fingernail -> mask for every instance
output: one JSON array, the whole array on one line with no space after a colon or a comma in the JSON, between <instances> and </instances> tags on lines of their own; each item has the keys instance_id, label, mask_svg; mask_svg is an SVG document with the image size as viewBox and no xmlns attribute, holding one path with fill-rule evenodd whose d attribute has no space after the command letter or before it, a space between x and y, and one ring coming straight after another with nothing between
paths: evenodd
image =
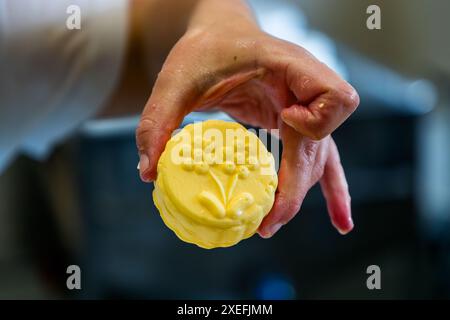
<instances>
[{"instance_id":1,"label":"fingernail","mask_svg":"<svg viewBox=\"0 0 450 320\"><path fill-rule=\"evenodd\" d=\"M296 123L287 116L286 115L286 114L281 113L281 118L284 123L290 127L295 129L296 127ZM288 109L283 109L286 110Z\"/></svg>"},{"instance_id":2,"label":"fingernail","mask_svg":"<svg viewBox=\"0 0 450 320\"><path fill-rule=\"evenodd\" d=\"M350 218L349 218L346 225L345 229L340 228L336 226L335 226L338 231L341 235L345 235L349 233L353 228L354 227L353 220Z\"/></svg>"},{"instance_id":3,"label":"fingernail","mask_svg":"<svg viewBox=\"0 0 450 320\"><path fill-rule=\"evenodd\" d=\"M285 111L288 109L284 109L280 114L280 116L283 122L284 122L289 125L290 125L289 122L288 118L287 120L286 117L286 112L287 112L289 111Z\"/></svg>"},{"instance_id":4,"label":"fingernail","mask_svg":"<svg viewBox=\"0 0 450 320\"><path fill-rule=\"evenodd\" d=\"M262 238L267 239L273 236L283 225L282 223L278 223L270 227L260 231L259 234Z\"/></svg>"},{"instance_id":5,"label":"fingernail","mask_svg":"<svg viewBox=\"0 0 450 320\"><path fill-rule=\"evenodd\" d=\"M283 225L282 223L278 223L274 225L270 228L270 231L272 237Z\"/></svg>"},{"instance_id":6,"label":"fingernail","mask_svg":"<svg viewBox=\"0 0 450 320\"><path fill-rule=\"evenodd\" d=\"M143 181L147 182L148 180L145 176L145 174L149 166L149 159L147 155L145 154L141 154L140 156L140 160L138 165L139 173L140 171L140 176Z\"/></svg>"},{"instance_id":7,"label":"fingernail","mask_svg":"<svg viewBox=\"0 0 450 320\"><path fill-rule=\"evenodd\" d=\"M271 238L269 237L271 236L267 233L263 231L258 231L259 236L265 239Z\"/></svg>"}]
</instances>

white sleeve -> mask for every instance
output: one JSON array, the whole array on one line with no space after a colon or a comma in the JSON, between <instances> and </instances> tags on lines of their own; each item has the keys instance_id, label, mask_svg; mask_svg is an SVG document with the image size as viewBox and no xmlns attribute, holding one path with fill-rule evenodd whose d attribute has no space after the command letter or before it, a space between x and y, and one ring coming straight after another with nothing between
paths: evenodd
<instances>
[{"instance_id":1,"label":"white sleeve","mask_svg":"<svg viewBox=\"0 0 450 320\"><path fill-rule=\"evenodd\" d=\"M52 146L76 128L85 120L94 115L111 92L118 79L126 44L128 8L128 0L0 0L0 171L14 154L20 151L25 151L37 157L44 156ZM81 15L81 30L69 30L65 24L71 14L66 11L71 4L79 7Z\"/></svg>"}]
</instances>

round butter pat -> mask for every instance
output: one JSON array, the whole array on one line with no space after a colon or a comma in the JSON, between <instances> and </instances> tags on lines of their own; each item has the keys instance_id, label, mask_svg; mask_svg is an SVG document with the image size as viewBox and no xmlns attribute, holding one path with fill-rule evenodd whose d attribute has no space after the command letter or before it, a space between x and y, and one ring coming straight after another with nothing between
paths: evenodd
<instances>
[{"instance_id":1,"label":"round butter pat","mask_svg":"<svg viewBox=\"0 0 450 320\"><path fill-rule=\"evenodd\" d=\"M273 205L275 191L278 183L273 157L256 135L237 123L213 120L188 125L169 140L158 162L157 175L153 197L155 203L165 224L182 240L208 249L231 246L251 236L257 231L258 227Z\"/></svg>"}]
</instances>

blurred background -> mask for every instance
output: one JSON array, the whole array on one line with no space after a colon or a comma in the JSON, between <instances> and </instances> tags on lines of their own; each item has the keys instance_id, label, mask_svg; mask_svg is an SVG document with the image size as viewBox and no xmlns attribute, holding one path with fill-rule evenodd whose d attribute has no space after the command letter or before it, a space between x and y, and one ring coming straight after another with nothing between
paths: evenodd
<instances>
[{"instance_id":1,"label":"blurred background","mask_svg":"<svg viewBox=\"0 0 450 320\"><path fill-rule=\"evenodd\" d=\"M331 226L319 188L311 190L299 215L269 241L256 236L228 249L204 250L182 242L164 225L152 201L152 186L141 183L138 176L134 132L138 117L119 118L88 121L70 140L56 148L46 161L38 162L22 155L0 177L0 298L76 298L154 298L357 299L421 299L450 298L450 41L447 33L450 28L450 2L445 0L422 1L418 0L371 1L361 0L311 0L271 1L251 0L263 28L273 34L304 46L347 79L360 92L361 104L356 113L334 134L348 178L352 199L355 229L343 238ZM66 287L66 267L73 264L81 265L83 290L68 291ZM366 7L376 3L381 9L381 30L366 29ZM381 290L368 290L366 268L374 264L381 267ZM185 118L185 124L195 120L225 115L193 114Z\"/></svg>"}]
</instances>

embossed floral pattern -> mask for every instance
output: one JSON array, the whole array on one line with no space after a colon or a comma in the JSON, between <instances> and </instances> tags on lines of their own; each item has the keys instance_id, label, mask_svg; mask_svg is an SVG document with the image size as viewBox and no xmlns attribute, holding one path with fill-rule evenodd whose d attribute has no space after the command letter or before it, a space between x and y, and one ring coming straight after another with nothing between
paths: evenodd
<instances>
[{"instance_id":1,"label":"embossed floral pattern","mask_svg":"<svg viewBox=\"0 0 450 320\"><path fill-rule=\"evenodd\" d=\"M248 147L241 140L236 140L232 146L219 147L217 151L213 141L205 139L198 140L196 137L191 145L185 147L181 165L183 169L202 175L208 174L214 182L218 189L220 196L218 197L213 191L204 190L198 195L198 199L203 206L212 214L218 218L230 217L233 218L238 218L255 202L253 197L250 193L245 192L235 195L235 190L239 180L248 178L250 171L258 169L260 165L256 157L249 156ZM221 170L228 177L225 183L216 175L215 170Z\"/></svg>"}]
</instances>

